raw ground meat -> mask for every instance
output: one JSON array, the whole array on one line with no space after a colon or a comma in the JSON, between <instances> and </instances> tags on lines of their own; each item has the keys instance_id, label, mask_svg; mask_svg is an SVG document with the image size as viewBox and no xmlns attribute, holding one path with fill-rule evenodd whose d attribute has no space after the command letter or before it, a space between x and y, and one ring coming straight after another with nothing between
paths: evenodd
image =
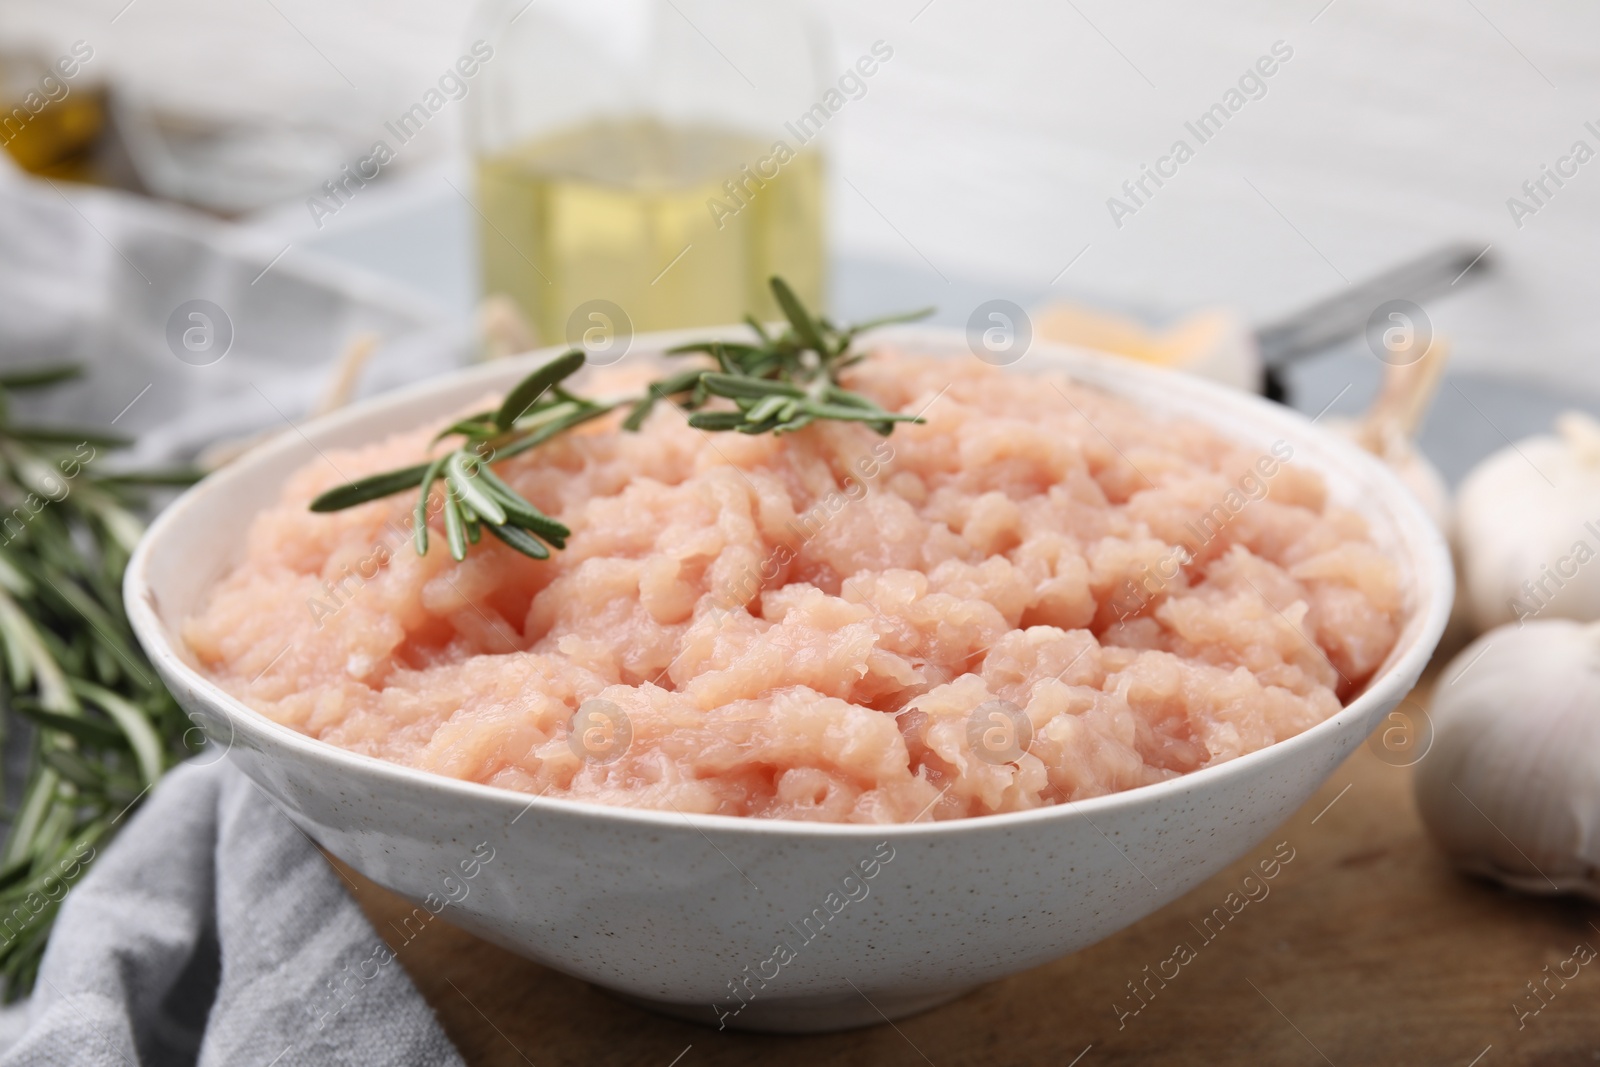
<instances>
[{"instance_id":1,"label":"raw ground meat","mask_svg":"<svg viewBox=\"0 0 1600 1067\"><path fill-rule=\"evenodd\" d=\"M567 548L538 563L485 536L462 563L451 561L438 517L426 558L410 547L411 492L326 516L308 512L306 501L333 484L420 460L437 425L312 461L252 523L243 559L183 631L203 670L255 710L318 739L384 760L509 789L618 805L773 818L863 822L945 819L1034 808L1149 784L1263 748L1326 719L1363 686L1394 645L1403 611L1399 569L1371 543L1360 517L1327 503L1321 478L1293 462L1287 444L1260 453L1198 423L1151 417L1129 403L1058 376L1020 374L879 350L848 382L892 410L925 411L926 422L880 437L858 424L819 423L786 438L700 433L662 404L638 434L601 421L497 466L501 478L574 531Z\"/></svg>"}]
</instances>

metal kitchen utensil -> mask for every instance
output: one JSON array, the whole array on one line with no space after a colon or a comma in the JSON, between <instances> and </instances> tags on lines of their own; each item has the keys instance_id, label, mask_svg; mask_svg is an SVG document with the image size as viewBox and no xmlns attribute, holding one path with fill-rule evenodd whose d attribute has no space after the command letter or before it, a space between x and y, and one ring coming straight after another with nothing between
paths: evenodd
<instances>
[{"instance_id":1,"label":"metal kitchen utensil","mask_svg":"<svg viewBox=\"0 0 1600 1067\"><path fill-rule=\"evenodd\" d=\"M1418 301L1449 291L1459 283L1482 276L1492 265L1488 247L1455 242L1398 265L1383 273L1353 285L1255 331L1263 368L1263 394L1281 402L1288 402L1282 371L1293 363L1326 350L1361 333L1374 309L1385 301L1399 299Z\"/></svg>"}]
</instances>

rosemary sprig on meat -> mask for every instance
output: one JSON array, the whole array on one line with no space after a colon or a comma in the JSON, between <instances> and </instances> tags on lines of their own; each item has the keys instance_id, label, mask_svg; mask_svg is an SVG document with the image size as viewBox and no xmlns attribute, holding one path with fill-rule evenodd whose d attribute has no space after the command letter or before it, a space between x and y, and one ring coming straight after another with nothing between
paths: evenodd
<instances>
[{"instance_id":1,"label":"rosemary sprig on meat","mask_svg":"<svg viewBox=\"0 0 1600 1067\"><path fill-rule=\"evenodd\" d=\"M12 397L75 378L79 368L66 366L0 372L0 696L9 714L0 720L0 739L21 722L31 726L27 776L0 855L0 978L8 1001L31 990L60 901L130 809L167 769L189 753L184 739L199 737L136 643L124 613L121 594L123 572L141 532L145 489L153 485L182 485L194 480L190 472L142 475L102 473L104 454L128 442L96 431L20 425L12 420Z\"/></svg>"},{"instance_id":2,"label":"rosemary sprig on meat","mask_svg":"<svg viewBox=\"0 0 1600 1067\"><path fill-rule=\"evenodd\" d=\"M931 308L841 328L809 312L781 278L773 277L770 286L787 322L776 334L749 315L745 318L757 338L756 342L706 341L676 347L668 355L708 359L710 364L688 368L651 383L642 395L604 400L586 399L561 384L584 366L584 352L573 349L545 363L512 388L498 409L476 413L447 427L436 440L459 435L461 444L431 461L363 478L329 490L310 502L311 511L332 512L412 489L419 490L414 523L414 546L424 556L429 548L428 513L433 487L440 483L446 537L452 558L460 561L485 532L534 559L549 559L550 549L562 549L572 531L536 508L492 472L489 466L538 446L583 423L626 407L623 429L637 432L658 403L673 403L688 413L689 424L701 430L783 434L797 431L819 420L859 422L886 436L897 422L921 422L916 416L887 411L870 398L843 388L839 374L865 357L852 347L860 334L879 326L922 318ZM732 406L709 407L714 397L732 401Z\"/></svg>"}]
</instances>

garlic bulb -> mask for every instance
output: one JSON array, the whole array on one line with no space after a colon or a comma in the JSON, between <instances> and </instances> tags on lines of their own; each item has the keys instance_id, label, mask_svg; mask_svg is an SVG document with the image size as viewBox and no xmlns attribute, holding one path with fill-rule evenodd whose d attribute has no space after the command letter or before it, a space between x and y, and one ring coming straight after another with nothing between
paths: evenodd
<instances>
[{"instance_id":1,"label":"garlic bulb","mask_svg":"<svg viewBox=\"0 0 1600 1067\"><path fill-rule=\"evenodd\" d=\"M1600 900L1600 706L1600 625L1551 619L1497 629L1481 637L1456 657L1437 684L1431 711L1433 744L1417 767L1414 785L1419 812L1430 831L1456 866L1532 893L1577 892Z\"/></svg>"},{"instance_id":2,"label":"garlic bulb","mask_svg":"<svg viewBox=\"0 0 1600 1067\"><path fill-rule=\"evenodd\" d=\"M1530 438L1490 456L1467 476L1458 493L1457 542L1460 551L1465 594L1474 620L1481 628L1538 617L1557 617L1588 621L1600 620L1600 566L1589 565L1600 553L1600 423L1582 413L1570 412L1557 418L1557 435Z\"/></svg>"},{"instance_id":3,"label":"garlic bulb","mask_svg":"<svg viewBox=\"0 0 1600 1067\"><path fill-rule=\"evenodd\" d=\"M1439 530L1448 535L1451 524L1451 502L1448 488L1438 470L1415 445L1413 438L1437 390L1449 353L1449 346L1442 337L1435 337L1421 357L1407 365L1386 364L1381 389L1367 413L1359 420L1329 419L1327 425L1386 462L1419 500Z\"/></svg>"}]
</instances>

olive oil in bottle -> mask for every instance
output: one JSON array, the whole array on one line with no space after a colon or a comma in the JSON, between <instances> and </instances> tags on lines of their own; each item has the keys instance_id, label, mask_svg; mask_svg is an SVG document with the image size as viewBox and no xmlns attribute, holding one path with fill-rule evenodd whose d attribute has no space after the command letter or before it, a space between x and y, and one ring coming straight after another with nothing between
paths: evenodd
<instances>
[{"instance_id":1,"label":"olive oil in bottle","mask_svg":"<svg viewBox=\"0 0 1600 1067\"><path fill-rule=\"evenodd\" d=\"M709 126L673 125L656 118L601 120L539 136L478 160L478 194L483 292L511 296L545 345L569 342L573 315L586 301L607 300L622 308L635 332L738 321L748 312L764 320L779 317L765 282L780 273L809 306L821 306L824 283L822 157L818 149L761 139Z\"/></svg>"},{"instance_id":2,"label":"olive oil in bottle","mask_svg":"<svg viewBox=\"0 0 1600 1067\"><path fill-rule=\"evenodd\" d=\"M58 73L67 69L80 70L72 56L63 56L54 67L44 65L38 57L0 53L0 143L16 164L30 172L56 178L87 181L96 176L91 153L104 125L104 92L97 87L86 87ZM85 43L80 41L71 51L80 59L94 53L78 51ZM59 65L72 62L71 68Z\"/></svg>"}]
</instances>

